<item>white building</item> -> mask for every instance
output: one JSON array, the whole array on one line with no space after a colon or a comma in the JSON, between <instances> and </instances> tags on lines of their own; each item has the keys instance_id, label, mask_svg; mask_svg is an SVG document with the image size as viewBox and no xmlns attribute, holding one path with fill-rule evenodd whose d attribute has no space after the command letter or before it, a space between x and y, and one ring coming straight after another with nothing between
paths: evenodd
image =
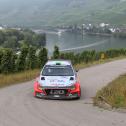
<instances>
[{"instance_id":1,"label":"white building","mask_svg":"<svg viewBox=\"0 0 126 126\"><path fill-rule=\"evenodd\" d=\"M113 33L116 31L116 30L117 29L113 28L108 29Z\"/></svg>"},{"instance_id":2,"label":"white building","mask_svg":"<svg viewBox=\"0 0 126 126\"><path fill-rule=\"evenodd\" d=\"M105 27L110 25L108 24L102 23L101 22L100 27Z\"/></svg>"},{"instance_id":3,"label":"white building","mask_svg":"<svg viewBox=\"0 0 126 126\"><path fill-rule=\"evenodd\" d=\"M2 30L4 28L0 26L0 30Z\"/></svg>"}]
</instances>

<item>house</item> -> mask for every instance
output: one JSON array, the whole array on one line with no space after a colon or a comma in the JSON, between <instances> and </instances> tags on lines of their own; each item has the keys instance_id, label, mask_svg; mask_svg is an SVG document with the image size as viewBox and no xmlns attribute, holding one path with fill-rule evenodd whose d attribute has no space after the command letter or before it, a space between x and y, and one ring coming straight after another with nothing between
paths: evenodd
<instances>
[{"instance_id":1,"label":"house","mask_svg":"<svg viewBox=\"0 0 126 126\"><path fill-rule=\"evenodd\" d=\"M4 28L0 26L0 30L2 30Z\"/></svg>"}]
</instances>

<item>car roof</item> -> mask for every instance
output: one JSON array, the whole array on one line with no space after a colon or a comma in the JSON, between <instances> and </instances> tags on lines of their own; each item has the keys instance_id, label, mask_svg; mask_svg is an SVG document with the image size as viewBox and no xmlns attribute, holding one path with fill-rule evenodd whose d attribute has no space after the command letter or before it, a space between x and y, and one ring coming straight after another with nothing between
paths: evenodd
<instances>
[{"instance_id":1,"label":"car roof","mask_svg":"<svg viewBox=\"0 0 126 126\"><path fill-rule=\"evenodd\" d=\"M46 64L46 65L53 66L64 66L71 65L71 61L67 60L49 60Z\"/></svg>"}]
</instances>

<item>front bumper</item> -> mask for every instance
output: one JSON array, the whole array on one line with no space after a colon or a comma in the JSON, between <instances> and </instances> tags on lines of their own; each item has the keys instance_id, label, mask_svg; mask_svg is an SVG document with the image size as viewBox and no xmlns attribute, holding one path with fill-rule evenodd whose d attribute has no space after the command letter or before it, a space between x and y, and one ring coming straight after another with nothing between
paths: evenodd
<instances>
[{"instance_id":1,"label":"front bumper","mask_svg":"<svg viewBox=\"0 0 126 126\"><path fill-rule=\"evenodd\" d=\"M54 88L50 87L44 87L43 89L39 89L38 87L38 83L37 81L34 85L34 96L39 98L50 99L76 99L81 97L81 93L80 84L78 83L75 84L75 89L70 89L69 87L63 88L60 87L56 88L52 87ZM61 94L50 94L48 91L53 89L54 90L65 90L65 94L61 95L63 94L59 95Z\"/></svg>"},{"instance_id":2,"label":"front bumper","mask_svg":"<svg viewBox=\"0 0 126 126\"><path fill-rule=\"evenodd\" d=\"M39 98L48 99L75 99L80 98L79 94L77 93L66 95L46 95L42 93L36 92L36 95L35 96Z\"/></svg>"}]
</instances>

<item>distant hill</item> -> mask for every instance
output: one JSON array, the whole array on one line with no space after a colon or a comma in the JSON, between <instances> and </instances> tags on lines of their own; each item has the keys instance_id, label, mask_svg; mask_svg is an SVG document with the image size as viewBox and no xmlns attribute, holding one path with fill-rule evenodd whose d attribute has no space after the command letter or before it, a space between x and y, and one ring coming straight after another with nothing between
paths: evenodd
<instances>
[{"instance_id":1,"label":"distant hill","mask_svg":"<svg viewBox=\"0 0 126 126\"><path fill-rule=\"evenodd\" d=\"M98 23L103 22L115 24L126 24L126 0L1 0L0 3L0 24L6 24L12 26L18 25L21 26L30 26L28 27L34 26L36 27L50 25L63 25L88 23Z\"/></svg>"}]
</instances>

